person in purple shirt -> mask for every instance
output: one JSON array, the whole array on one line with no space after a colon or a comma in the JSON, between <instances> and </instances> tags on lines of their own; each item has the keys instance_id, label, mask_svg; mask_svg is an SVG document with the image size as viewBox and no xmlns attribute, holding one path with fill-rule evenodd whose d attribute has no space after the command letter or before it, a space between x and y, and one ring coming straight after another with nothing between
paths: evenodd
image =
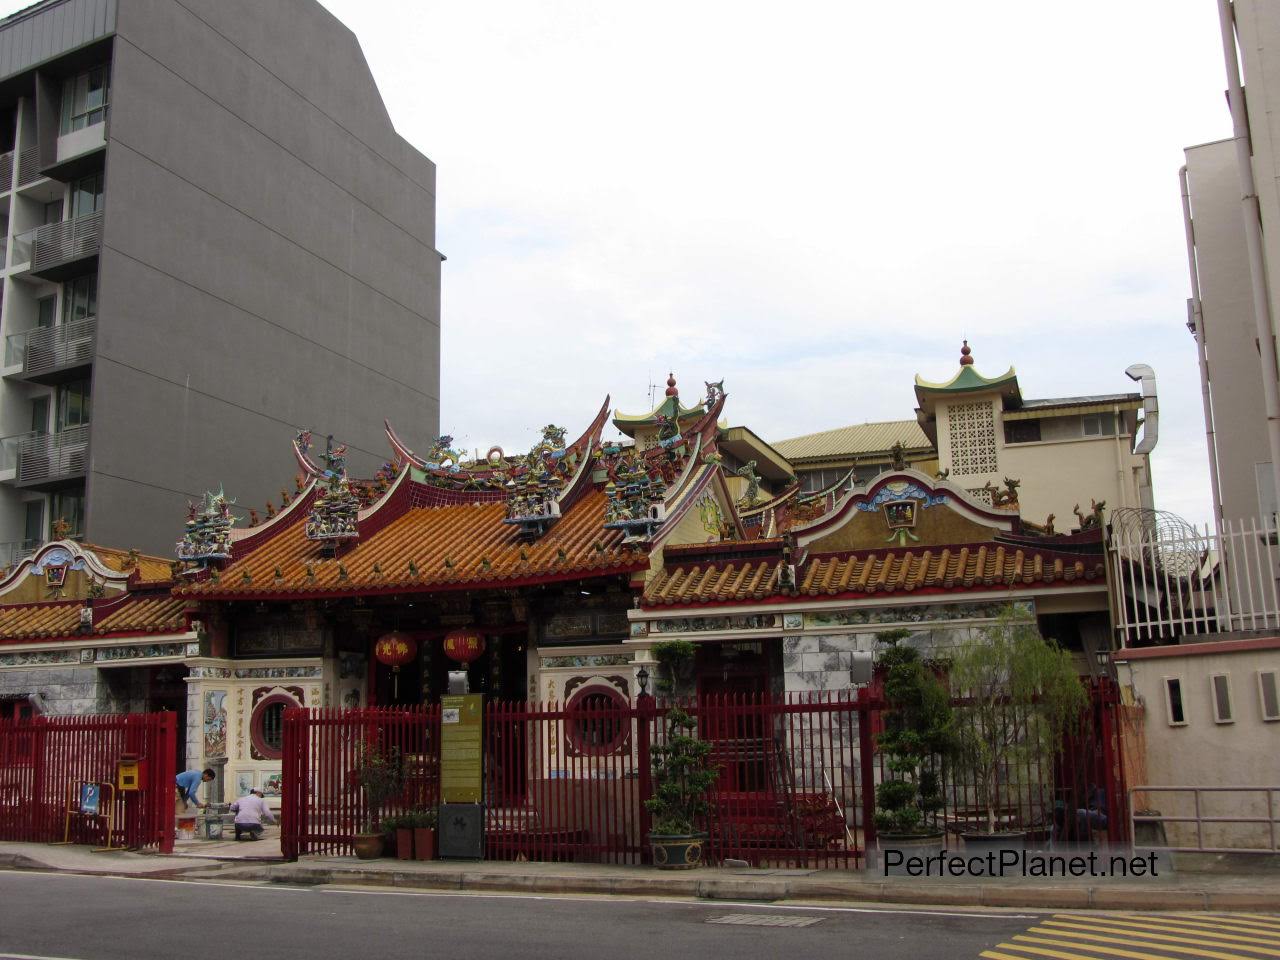
<instances>
[{"instance_id":1,"label":"person in purple shirt","mask_svg":"<svg viewBox=\"0 0 1280 960\"><path fill-rule=\"evenodd\" d=\"M230 809L235 815L235 840L245 839L254 840L260 839L263 832L262 820L274 825L275 819L265 801L262 792L255 788L250 793L231 804Z\"/></svg>"},{"instance_id":2,"label":"person in purple shirt","mask_svg":"<svg viewBox=\"0 0 1280 960\"><path fill-rule=\"evenodd\" d=\"M192 802L199 808L204 806L198 799L198 790L202 783L211 781L215 779L215 773L212 768L207 768L202 771L189 770L177 775L175 781L178 799L182 804L184 811L188 810Z\"/></svg>"}]
</instances>

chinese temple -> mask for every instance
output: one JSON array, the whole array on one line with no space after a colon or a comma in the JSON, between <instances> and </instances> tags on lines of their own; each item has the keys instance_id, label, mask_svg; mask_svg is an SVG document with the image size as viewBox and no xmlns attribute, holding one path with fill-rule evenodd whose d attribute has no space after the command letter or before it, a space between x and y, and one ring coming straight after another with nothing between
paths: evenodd
<instances>
[{"instance_id":1,"label":"chinese temple","mask_svg":"<svg viewBox=\"0 0 1280 960\"><path fill-rule=\"evenodd\" d=\"M649 414L612 417L623 439L607 441L608 399L577 438L551 424L528 453L510 454L497 447L470 461L443 435L425 453L412 451L387 424L391 460L371 479L348 477L343 447L330 438L318 455L307 431L294 439L295 489L237 528L220 492L193 509L177 551L184 565L173 595L195 606L207 640L202 656L189 662L193 694L217 707L205 719L225 729L229 772L240 788L278 778L283 709L291 705L343 707L434 702L450 688L450 674L465 671L470 690L508 701L568 701L592 695L621 700L633 698L652 643L678 637L696 642L698 690L707 693L838 689L865 682L876 630L906 624L920 644L944 648L984 626L1012 601L1081 655L1088 673L1095 643L1106 638L1106 599L1099 518L1084 515L1079 530L1060 534L1020 519L1016 484L986 502L955 484L904 466L851 489L848 479L807 495L774 451L744 428L726 428L721 421L727 396L721 383L707 383L705 395L687 405L672 376L662 402Z\"/></svg>"}]
</instances>

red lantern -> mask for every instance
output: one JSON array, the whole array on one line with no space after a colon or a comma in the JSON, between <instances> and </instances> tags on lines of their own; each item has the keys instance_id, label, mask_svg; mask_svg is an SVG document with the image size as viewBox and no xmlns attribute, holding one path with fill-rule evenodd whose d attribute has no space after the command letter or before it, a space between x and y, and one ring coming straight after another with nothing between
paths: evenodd
<instances>
[{"instance_id":1,"label":"red lantern","mask_svg":"<svg viewBox=\"0 0 1280 960\"><path fill-rule=\"evenodd\" d=\"M382 636L376 643L374 652L378 661L393 668L397 668L412 661L416 654L416 643L413 638L398 631L392 631Z\"/></svg>"},{"instance_id":2,"label":"red lantern","mask_svg":"<svg viewBox=\"0 0 1280 960\"><path fill-rule=\"evenodd\" d=\"M375 645L374 652L378 661L392 668L393 678L393 695L398 699L398 677L400 666L412 662L416 654L416 642L412 637L394 630L379 638Z\"/></svg>"},{"instance_id":3,"label":"red lantern","mask_svg":"<svg viewBox=\"0 0 1280 960\"><path fill-rule=\"evenodd\" d=\"M449 657L463 664L467 664L481 656L485 649L485 639L483 634L473 629L460 629L449 632L444 639L444 650Z\"/></svg>"}]
</instances>

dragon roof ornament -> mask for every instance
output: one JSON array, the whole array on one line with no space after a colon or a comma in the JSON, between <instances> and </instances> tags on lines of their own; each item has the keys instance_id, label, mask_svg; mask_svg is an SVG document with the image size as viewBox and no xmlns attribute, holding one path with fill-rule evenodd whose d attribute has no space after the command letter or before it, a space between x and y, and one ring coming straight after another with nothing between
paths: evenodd
<instances>
[{"instance_id":1,"label":"dragon roof ornament","mask_svg":"<svg viewBox=\"0 0 1280 960\"><path fill-rule=\"evenodd\" d=\"M211 561L227 560L232 556L231 529L236 519L229 511L235 500L228 500L221 486L216 494L207 490L200 505L189 502L187 519L183 536L176 544L175 553L179 560L197 563L204 567Z\"/></svg>"}]
</instances>

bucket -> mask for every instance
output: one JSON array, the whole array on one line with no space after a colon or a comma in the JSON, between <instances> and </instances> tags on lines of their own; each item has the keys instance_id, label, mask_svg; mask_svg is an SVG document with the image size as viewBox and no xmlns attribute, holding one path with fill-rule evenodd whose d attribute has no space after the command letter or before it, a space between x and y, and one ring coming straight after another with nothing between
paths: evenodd
<instances>
[{"instance_id":1,"label":"bucket","mask_svg":"<svg viewBox=\"0 0 1280 960\"><path fill-rule=\"evenodd\" d=\"M193 816L189 817L179 817L177 821L177 839L195 839L196 835L196 818Z\"/></svg>"}]
</instances>

